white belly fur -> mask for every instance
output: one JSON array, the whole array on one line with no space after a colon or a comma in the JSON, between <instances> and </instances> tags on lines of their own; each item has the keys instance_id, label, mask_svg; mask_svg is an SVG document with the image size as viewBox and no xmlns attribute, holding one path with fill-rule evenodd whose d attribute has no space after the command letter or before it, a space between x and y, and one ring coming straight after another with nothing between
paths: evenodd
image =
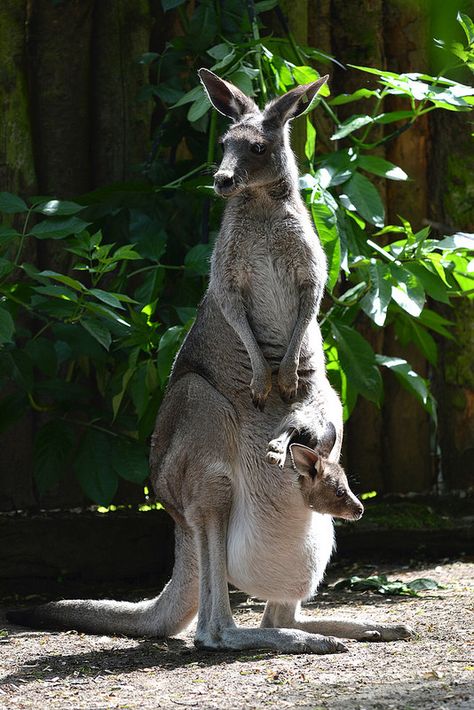
<instances>
[{"instance_id":1,"label":"white belly fur","mask_svg":"<svg viewBox=\"0 0 474 710\"><path fill-rule=\"evenodd\" d=\"M280 478L273 473L272 500L278 511L265 498L250 491L246 484L248 479L243 471L237 478L239 482L238 489L234 491L234 501L228 528L227 561L229 582L249 595L265 600L280 601L297 601L307 599L314 594L323 576L333 548L334 540L333 524L330 516L314 513L302 504L300 491L293 481L283 486Z\"/></svg>"}]
</instances>

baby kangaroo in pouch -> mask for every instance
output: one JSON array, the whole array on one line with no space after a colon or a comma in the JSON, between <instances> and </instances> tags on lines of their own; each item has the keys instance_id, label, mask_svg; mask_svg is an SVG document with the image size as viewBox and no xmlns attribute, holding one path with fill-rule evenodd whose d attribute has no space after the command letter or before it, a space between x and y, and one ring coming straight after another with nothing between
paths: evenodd
<instances>
[{"instance_id":1,"label":"baby kangaroo in pouch","mask_svg":"<svg viewBox=\"0 0 474 710\"><path fill-rule=\"evenodd\" d=\"M102 600L66 600L12 613L9 619L31 626L74 628L95 633L164 637L178 634L197 616L195 644L201 648L234 650L264 648L286 653L333 653L348 650L340 639L395 640L411 635L404 625L301 617L300 604L315 594L332 553L334 537L331 515L361 515L362 506L352 495L338 462L342 443L342 407L327 379L321 336L317 316L326 278L325 255L299 192L296 162L289 143L289 123L311 107L327 76L271 100L262 110L235 86L203 68L198 73L212 106L232 122L222 139L224 157L214 179L215 191L226 200L221 228L214 247L208 289L174 363L151 443L151 480L157 498L175 519L175 563L171 580L157 597L137 603ZM237 628L232 615L227 583L267 602L260 628ZM293 443L292 455L301 477L297 486L294 475L279 475L272 462L285 467L287 450L297 431L307 433L309 445L323 440L328 421L332 426L331 444L323 454L312 454ZM329 514L316 512L321 504Z\"/></svg>"},{"instance_id":2,"label":"baby kangaroo in pouch","mask_svg":"<svg viewBox=\"0 0 474 710\"><path fill-rule=\"evenodd\" d=\"M300 444L291 444L290 451L293 464L299 475L299 482L303 498L307 506L317 512L348 520L359 520L363 515L364 507L351 490L345 472L339 463L330 461L315 450Z\"/></svg>"}]
</instances>

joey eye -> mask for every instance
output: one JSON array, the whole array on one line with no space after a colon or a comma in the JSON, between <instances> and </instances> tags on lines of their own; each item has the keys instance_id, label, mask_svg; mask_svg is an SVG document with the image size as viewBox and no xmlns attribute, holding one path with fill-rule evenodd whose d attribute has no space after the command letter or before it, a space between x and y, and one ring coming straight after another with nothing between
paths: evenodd
<instances>
[{"instance_id":1,"label":"joey eye","mask_svg":"<svg viewBox=\"0 0 474 710\"><path fill-rule=\"evenodd\" d=\"M253 154L258 155L263 155L266 151L266 147L264 144L258 143L254 143L250 145L250 150Z\"/></svg>"},{"instance_id":2,"label":"joey eye","mask_svg":"<svg viewBox=\"0 0 474 710\"><path fill-rule=\"evenodd\" d=\"M345 496L346 492L344 488L340 487L336 489L336 495L337 497L341 497Z\"/></svg>"}]
</instances>

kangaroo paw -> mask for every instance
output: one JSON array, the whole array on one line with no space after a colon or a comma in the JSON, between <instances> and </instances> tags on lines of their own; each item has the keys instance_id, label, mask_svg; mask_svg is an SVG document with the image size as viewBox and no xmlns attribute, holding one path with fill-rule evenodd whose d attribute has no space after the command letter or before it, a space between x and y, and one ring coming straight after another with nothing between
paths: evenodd
<instances>
[{"instance_id":1,"label":"kangaroo paw","mask_svg":"<svg viewBox=\"0 0 474 710\"><path fill-rule=\"evenodd\" d=\"M286 457L286 448L283 443L280 439L275 439L270 441L268 445L268 450L266 456L267 461L272 464L278 464L279 468L283 468L285 463Z\"/></svg>"}]
</instances>

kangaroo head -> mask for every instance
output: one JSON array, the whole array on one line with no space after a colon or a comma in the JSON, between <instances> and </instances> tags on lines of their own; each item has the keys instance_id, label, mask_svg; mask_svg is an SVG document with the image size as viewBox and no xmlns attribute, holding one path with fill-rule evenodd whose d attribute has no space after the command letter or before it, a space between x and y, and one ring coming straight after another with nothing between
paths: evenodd
<instances>
[{"instance_id":1,"label":"kangaroo head","mask_svg":"<svg viewBox=\"0 0 474 710\"><path fill-rule=\"evenodd\" d=\"M295 160L289 145L288 122L310 109L319 90L327 80L327 75L312 83L299 86L269 102L261 112L254 101L232 84L220 78L207 69L200 69L198 73L209 99L216 110L232 120L231 125L221 140L224 155L220 166L214 177L214 187L218 195L229 197L248 189L270 186L279 182L286 177L296 181L297 176Z\"/></svg>"},{"instance_id":2,"label":"kangaroo head","mask_svg":"<svg viewBox=\"0 0 474 710\"><path fill-rule=\"evenodd\" d=\"M364 511L364 507L351 490L344 470L338 463L329 461L314 450L299 444L292 444L290 448L292 461L300 477L300 486L305 503L317 512L328 514L333 516L350 520L357 520L361 518Z\"/></svg>"}]
</instances>

